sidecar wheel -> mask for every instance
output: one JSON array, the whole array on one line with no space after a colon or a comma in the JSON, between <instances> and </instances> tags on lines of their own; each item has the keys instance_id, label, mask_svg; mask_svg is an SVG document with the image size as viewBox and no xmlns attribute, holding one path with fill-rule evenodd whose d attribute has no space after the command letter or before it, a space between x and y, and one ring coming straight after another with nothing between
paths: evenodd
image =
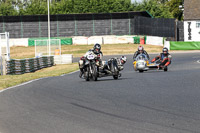
<instances>
[{"instance_id":1,"label":"sidecar wheel","mask_svg":"<svg viewBox=\"0 0 200 133\"><path fill-rule=\"evenodd\" d=\"M118 79L118 75L113 75L113 77L116 81Z\"/></svg>"},{"instance_id":2,"label":"sidecar wheel","mask_svg":"<svg viewBox=\"0 0 200 133\"><path fill-rule=\"evenodd\" d=\"M168 71L168 68L166 67L164 67L164 72Z\"/></svg>"}]
</instances>

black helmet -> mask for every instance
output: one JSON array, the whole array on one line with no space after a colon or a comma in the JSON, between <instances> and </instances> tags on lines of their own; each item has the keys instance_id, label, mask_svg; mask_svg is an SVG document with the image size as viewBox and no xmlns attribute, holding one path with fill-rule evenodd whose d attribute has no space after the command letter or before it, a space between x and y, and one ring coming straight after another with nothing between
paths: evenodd
<instances>
[{"instance_id":1,"label":"black helmet","mask_svg":"<svg viewBox=\"0 0 200 133\"><path fill-rule=\"evenodd\" d=\"M164 47L162 51L163 51L164 54L164 52L168 53L168 48Z\"/></svg>"},{"instance_id":2,"label":"black helmet","mask_svg":"<svg viewBox=\"0 0 200 133\"><path fill-rule=\"evenodd\" d=\"M97 43L94 45L94 49L98 49L101 50L101 45Z\"/></svg>"},{"instance_id":3,"label":"black helmet","mask_svg":"<svg viewBox=\"0 0 200 133\"><path fill-rule=\"evenodd\" d=\"M98 53L96 54L100 53L101 47L101 45L97 43L93 46L95 47L93 48L95 53Z\"/></svg>"}]
</instances>

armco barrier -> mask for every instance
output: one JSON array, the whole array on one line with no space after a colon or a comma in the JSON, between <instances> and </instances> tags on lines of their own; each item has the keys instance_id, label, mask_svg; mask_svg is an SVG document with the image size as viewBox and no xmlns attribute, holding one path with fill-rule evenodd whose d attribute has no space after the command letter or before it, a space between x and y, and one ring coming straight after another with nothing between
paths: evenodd
<instances>
[{"instance_id":1,"label":"armco barrier","mask_svg":"<svg viewBox=\"0 0 200 133\"><path fill-rule=\"evenodd\" d=\"M134 42L133 36L117 36L117 40L116 40L118 44L131 44L129 43L133 44Z\"/></svg>"},{"instance_id":2,"label":"armco barrier","mask_svg":"<svg viewBox=\"0 0 200 133\"><path fill-rule=\"evenodd\" d=\"M121 44L134 43L134 41L133 36L103 36L103 44Z\"/></svg>"},{"instance_id":3,"label":"armco barrier","mask_svg":"<svg viewBox=\"0 0 200 133\"><path fill-rule=\"evenodd\" d=\"M87 45L88 43L88 37L83 37L79 36L81 37L74 37L72 38L73 42L73 45Z\"/></svg>"},{"instance_id":4,"label":"armco barrier","mask_svg":"<svg viewBox=\"0 0 200 133\"><path fill-rule=\"evenodd\" d=\"M28 45L28 38L21 38L19 39L9 39L9 45L10 47L15 46L23 46L27 47Z\"/></svg>"},{"instance_id":5,"label":"armco barrier","mask_svg":"<svg viewBox=\"0 0 200 133\"><path fill-rule=\"evenodd\" d=\"M7 67L6 65L7 72L5 72L9 75L22 74L32 72L34 72L40 69L53 66L54 64L54 56L45 56L37 58L21 59L12 59L9 61L7 61Z\"/></svg>"},{"instance_id":6,"label":"armco barrier","mask_svg":"<svg viewBox=\"0 0 200 133\"><path fill-rule=\"evenodd\" d=\"M103 44L116 44L117 42L117 37L115 36L104 36L103 39Z\"/></svg>"},{"instance_id":7,"label":"armco barrier","mask_svg":"<svg viewBox=\"0 0 200 133\"><path fill-rule=\"evenodd\" d=\"M170 51L170 41L164 41L164 47L168 48Z\"/></svg>"},{"instance_id":8,"label":"armco barrier","mask_svg":"<svg viewBox=\"0 0 200 133\"><path fill-rule=\"evenodd\" d=\"M60 39L61 41L61 45L72 45L72 38L58 37L52 37L49 39ZM35 40L46 40L49 38L29 38L28 41L28 46L35 46Z\"/></svg>"},{"instance_id":9,"label":"armco barrier","mask_svg":"<svg viewBox=\"0 0 200 133\"><path fill-rule=\"evenodd\" d=\"M63 54L61 55L55 55L54 58L54 63L57 64L71 64L73 61L73 55L71 54Z\"/></svg>"},{"instance_id":10,"label":"armco barrier","mask_svg":"<svg viewBox=\"0 0 200 133\"><path fill-rule=\"evenodd\" d=\"M103 44L103 37L101 36L92 36L88 38L88 45L94 45L96 43Z\"/></svg>"},{"instance_id":11,"label":"armco barrier","mask_svg":"<svg viewBox=\"0 0 200 133\"><path fill-rule=\"evenodd\" d=\"M159 46L163 46L163 37L149 36L147 36L146 39L146 44L155 45Z\"/></svg>"},{"instance_id":12,"label":"armco barrier","mask_svg":"<svg viewBox=\"0 0 200 133\"><path fill-rule=\"evenodd\" d=\"M177 42L171 41L170 44L170 50L200 50L200 42Z\"/></svg>"}]
</instances>

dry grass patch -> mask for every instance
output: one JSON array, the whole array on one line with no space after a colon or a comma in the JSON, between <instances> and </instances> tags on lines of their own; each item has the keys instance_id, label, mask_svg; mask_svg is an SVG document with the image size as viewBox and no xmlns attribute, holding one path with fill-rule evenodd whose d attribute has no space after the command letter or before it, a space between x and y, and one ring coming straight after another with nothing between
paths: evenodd
<instances>
[{"instance_id":1,"label":"dry grass patch","mask_svg":"<svg viewBox=\"0 0 200 133\"><path fill-rule=\"evenodd\" d=\"M74 71L78 69L78 67L77 63L72 63L74 64L66 65L58 65L40 70L33 73L28 73L21 75L11 75L1 76L0 79L0 89L6 88L25 82L35 79L36 79L44 77L57 76ZM107 45L102 45L102 51L104 55L108 55L127 54L133 54L137 49L139 45L133 44L111 44ZM11 57L12 59L16 59L33 58L35 55L35 48L34 46L30 46L28 47L11 47ZM89 49L93 48L93 45L62 45L62 54L73 54L74 57L80 57L86 53ZM156 52L160 52L163 48L160 46L146 45L142 45L148 53Z\"/></svg>"},{"instance_id":2,"label":"dry grass patch","mask_svg":"<svg viewBox=\"0 0 200 133\"><path fill-rule=\"evenodd\" d=\"M108 45L102 45L102 51L104 55L108 55L125 54L132 54L138 49L136 48L140 45L134 44L110 44ZM80 57L86 53L89 49L93 48L93 45L62 45L62 54L73 54L74 57ZM14 59L32 58L35 56L35 50L33 46L29 46L31 47L12 47L11 50L11 58ZM161 46L147 45L142 45L148 53L155 52L160 52L162 51L162 47Z\"/></svg>"},{"instance_id":3,"label":"dry grass patch","mask_svg":"<svg viewBox=\"0 0 200 133\"><path fill-rule=\"evenodd\" d=\"M20 84L31 80L45 77L58 76L63 75L61 74L65 74L78 70L78 65L77 63L73 63L73 64L62 65L58 65L43 69L37 71L33 73L28 73L20 75L10 75L0 76L0 90L6 88Z\"/></svg>"}]
</instances>

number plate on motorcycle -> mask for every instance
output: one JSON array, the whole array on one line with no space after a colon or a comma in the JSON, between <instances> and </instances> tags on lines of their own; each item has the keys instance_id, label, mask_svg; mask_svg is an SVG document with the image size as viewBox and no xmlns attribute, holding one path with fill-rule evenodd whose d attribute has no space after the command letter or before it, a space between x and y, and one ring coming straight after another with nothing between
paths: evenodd
<instances>
[{"instance_id":1,"label":"number plate on motorcycle","mask_svg":"<svg viewBox=\"0 0 200 133\"><path fill-rule=\"evenodd\" d=\"M86 57L90 60L94 59L96 57L93 55L89 55Z\"/></svg>"}]
</instances>

